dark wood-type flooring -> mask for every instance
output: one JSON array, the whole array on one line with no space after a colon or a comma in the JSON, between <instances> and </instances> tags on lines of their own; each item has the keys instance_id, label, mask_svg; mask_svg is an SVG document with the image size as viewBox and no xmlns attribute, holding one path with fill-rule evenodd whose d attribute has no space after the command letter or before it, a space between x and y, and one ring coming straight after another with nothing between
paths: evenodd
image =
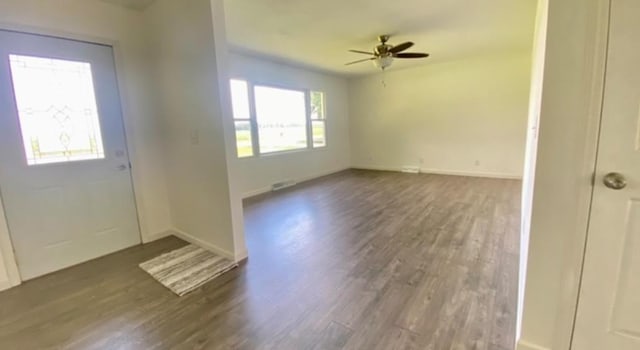
<instances>
[{"instance_id":1,"label":"dark wood-type flooring","mask_svg":"<svg viewBox=\"0 0 640 350\"><path fill-rule=\"evenodd\" d=\"M49 348L92 349L400 349L478 349L513 350L516 315L520 181L432 175L418 175L354 170L340 173L281 192L251 199L245 203L245 220L250 260L242 266L180 299L136 266L141 262L186 244L176 237L132 248L28 282L16 288L0 293L0 349L42 349Z\"/></svg>"}]
</instances>

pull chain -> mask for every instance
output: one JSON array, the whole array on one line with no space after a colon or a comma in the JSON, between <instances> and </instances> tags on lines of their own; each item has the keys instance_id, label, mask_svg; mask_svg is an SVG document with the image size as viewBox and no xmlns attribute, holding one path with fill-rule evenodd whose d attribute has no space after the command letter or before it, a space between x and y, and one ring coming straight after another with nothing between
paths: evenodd
<instances>
[{"instance_id":1,"label":"pull chain","mask_svg":"<svg viewBox=\"0 0 640 350\"><path fill-rule=\"evenodd\" d=\"M382 72L382 76L381 83L383 87L384 88L388 87L387 86L385 79L385 75L386 71L383 67Z\"/></svg>"}]
</instances>

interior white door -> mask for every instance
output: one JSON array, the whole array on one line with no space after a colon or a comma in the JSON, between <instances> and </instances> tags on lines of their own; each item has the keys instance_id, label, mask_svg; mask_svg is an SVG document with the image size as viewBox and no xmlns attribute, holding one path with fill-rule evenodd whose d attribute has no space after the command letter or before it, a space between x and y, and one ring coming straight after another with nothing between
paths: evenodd
<instances>
[{"instance_id":1,"label":"interior white door","mask_svg":"<svg viewBox=\"0 0 640 350\"><path fill-rule=\"evenodd\" d=\"M595 186L582 282L572 349L578 350L636 350L640 349L640 70L638 66L640 62L640 0L612 0L609 46L603 113ZM615 172L621 175L606 175Z\"/></svg>"},{"instance_id":2,"label":"interior white door","mask_svg":"<svg viewBox=\"0 0 640 350\"><path fill-rule=\"evenodd\" d=\"M22 280L26 280L141 243L132 186L112 48L107 46L63 39L0 30L0 191Z\"/></svg>"}]
</instances>

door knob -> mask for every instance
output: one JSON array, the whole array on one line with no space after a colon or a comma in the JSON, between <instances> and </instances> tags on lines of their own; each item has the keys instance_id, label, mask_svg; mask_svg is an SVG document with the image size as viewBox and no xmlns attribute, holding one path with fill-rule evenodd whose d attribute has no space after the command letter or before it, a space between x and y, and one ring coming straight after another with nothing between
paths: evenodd
<instances>
[{"instance_id":1,"label":"door knob","mask_svg":"<svg viewBox=\"0 0 640 350\"><path fill-rule=\"evenodd\" d=\"M604 176L603 181L604 185L609 188L615 190L619 190L623 189L627 186L627 182L625 176L619 173L612 172Z\"/></svg>"}]
</instances>

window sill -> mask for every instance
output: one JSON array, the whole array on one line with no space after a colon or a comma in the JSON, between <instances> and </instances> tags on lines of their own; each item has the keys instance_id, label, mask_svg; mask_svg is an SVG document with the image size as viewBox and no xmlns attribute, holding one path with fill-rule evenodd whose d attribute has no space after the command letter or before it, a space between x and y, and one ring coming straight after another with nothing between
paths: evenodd
<instances>
[{"instance_id":1,"label":"window sill","mask_svg":"<svg viewBox=\"0 0 640 350\"><path fill-rule=\"evenodd\" d=\"M327 151L329 147L324 145L323 147L311 148L298 149L282 151L275 152L262 154L246 157L241 158L236 156L235 158L239 161L252 160L263 158L275 158L273 157L292 155L304 153L310 153L323 151Z\"/></svg>"}]
</instances>

